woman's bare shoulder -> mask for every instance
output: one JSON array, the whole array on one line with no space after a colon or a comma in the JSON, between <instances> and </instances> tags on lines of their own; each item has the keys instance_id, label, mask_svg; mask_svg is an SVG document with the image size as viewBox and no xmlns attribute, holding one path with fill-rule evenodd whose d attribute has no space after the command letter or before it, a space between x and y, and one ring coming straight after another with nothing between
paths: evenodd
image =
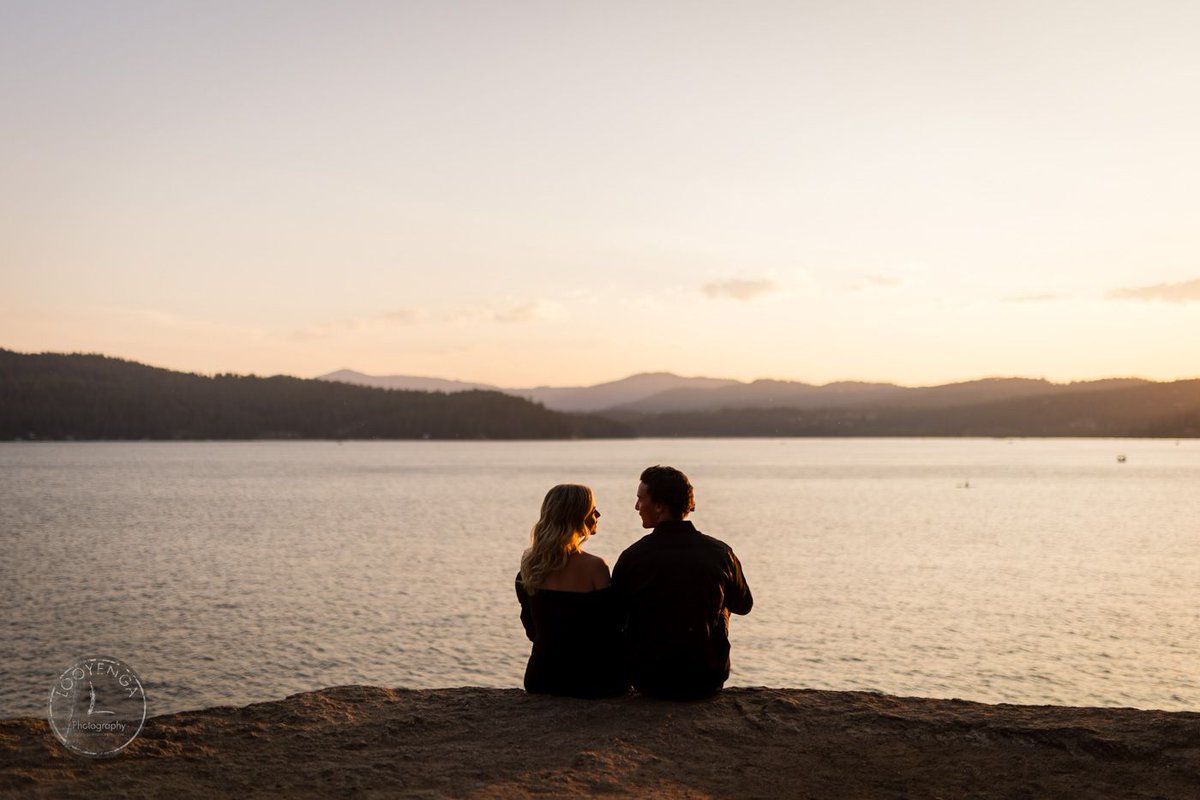
<instances>
[{"instance_id":1,"label":"woman's bare shoulder","mask_svg":"<svg viewBox=\"0 0 1200 800\"><path fill-rule=\"evenodd\" d=\"M605 587L611 583L611 575L609 567L606 562L602 557L596 555L585 553L580 553L587 558L583 562L587 573L592 580L593 588L599 589Z\"/></svg>"},{"instance_id":2,"label":"woman's bare shoulder","mask_svg":"<svg viewBox=\"0 0 1200 800\"><path fill-rule=\"evenodd\" d=\"M589 571L601 569L607 570L608 566L606 562L602 557L583 551L578 551L572 555L579 565L579 566Z\"/></svg>"}]
</instances>

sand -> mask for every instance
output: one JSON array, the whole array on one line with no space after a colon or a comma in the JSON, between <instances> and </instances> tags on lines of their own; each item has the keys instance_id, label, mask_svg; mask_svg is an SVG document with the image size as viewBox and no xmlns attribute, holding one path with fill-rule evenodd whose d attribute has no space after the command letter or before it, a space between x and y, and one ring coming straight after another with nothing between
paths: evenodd
<instances>
[{"instance_id":1,"label":"sand","mask_svg":"<svg viewBox=\"0 0 1200 800\"><path fill-rule=\"evenodd\" d=\"M115 758L90 760L64 750L42 719L0 720L0 794L21 797L190 797L245 796L472 798L642 797L689 798L1200 798L1200 713L984 704L861 693L759 688L730 689L706 702L670 703L635 696L593 701L526 695L523 691L468 688L420 691L345 685L244 707L221 707L149 718L139 738Z\"/></svg>"}]
</instances>

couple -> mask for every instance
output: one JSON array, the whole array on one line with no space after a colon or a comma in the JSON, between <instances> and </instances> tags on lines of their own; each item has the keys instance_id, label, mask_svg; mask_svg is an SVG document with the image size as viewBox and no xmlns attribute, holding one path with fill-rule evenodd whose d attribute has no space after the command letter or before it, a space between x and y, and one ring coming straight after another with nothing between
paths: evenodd
<instances>
[{"instance_id":1,"label":"couple","mask_svg":"<svg viewBox=\"0 0 1200 800\"><path fill-rule=\"evenodd\" d=\"M555 486L547 494L515 582L522 622L533 647L523 682L528 692L590 697L625 694L631 684L642 694L671 699L695 699L720 691L730 671L728 628L729 613L748 614L753 602L739 562L729 545L699 532L685 517L695 508L693 489L685 474L671 467L653 466L642 472L635 506L644 528L654 529L623 552L611 573L602 558L583 552L582 544L595 533L600 515L589 487L571 484Z\"/></svg>"}]
</instances>

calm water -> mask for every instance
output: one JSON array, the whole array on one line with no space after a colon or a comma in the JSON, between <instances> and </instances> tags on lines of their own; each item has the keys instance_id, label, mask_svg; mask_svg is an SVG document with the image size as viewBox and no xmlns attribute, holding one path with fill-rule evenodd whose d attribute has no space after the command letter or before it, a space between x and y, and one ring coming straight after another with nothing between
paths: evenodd
<instances>
[{"instance_id":1,"label":"calm water","mask_svg":"<svg viewBox=\"0 0 1200 800\"><path fill-rule=\"evenodd\" d=\"M688 472L697 488L696 526L733 544L757 599L753 614L732 621L734 671L729 684L876 690L899 694L1014 702L1200 710L1200 441L799 439L514 443L0 443L0 717L43 714L52 682L78 656L108 654L132 664L142 675L153 713L280 698L292 692L348 683L424 688L464 685L519 687L528 649L511 583L543 494L554 482L584 482L596 489L603 518L589 548L611 562L642 533L633 506L638 472L649 463L672 463Z\"/></svg>"}]
</instances>

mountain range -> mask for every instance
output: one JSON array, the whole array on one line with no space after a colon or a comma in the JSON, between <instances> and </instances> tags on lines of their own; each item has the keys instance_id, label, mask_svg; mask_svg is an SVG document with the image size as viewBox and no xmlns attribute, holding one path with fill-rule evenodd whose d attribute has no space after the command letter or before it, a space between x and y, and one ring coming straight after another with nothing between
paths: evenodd
<instances>
[{"instance_id":1,"label":"mountain range","mask_svg":"<svg viewBox=\"0 0 1200 800\"><path fill-rule=\"evenodd\" d=\"M686 378L660 372L589 387L543 387L502 392L421 378L423 388L394 388L410 378L387 376L392 388L352 385L347 381L221 374L210 376L176 372L98 355L41 353L23 354L0 349L0 440L255 439L535 439L671 437L931 436L1020 437L1200 437L1200 379L1165 382L1119 379L1062 384L1019 378L988 379L930 387L845 382L819 386L783 381L738 381Z\"/></svg>"},{"instance_id":2,"label":"mountain range","mask_svg":"<svg viewBox=\"0 0 1200 800\"><path fill-rule=\"evenodd\" d=\"M376 376L342 369L317 378L379 388L452 392L479 390L497 391L537 402L552 410L577 413L658 414L678 412L710 412L737 409L863 409L880 408L935 409L1038 397L1054 397L1151 385L1150 381L1129 377L1057 384L1043 379L1013 378L991 378L926 387L909 387L889 383L839 382L822 385L766 379L747 383L730 379L683 377L666 372L636 374L623 379L584 387L559 387L511 388L449 380L398 375Z\"/></svg>"},{"instance_id":3,"label":"mountain range","mask_svg":"<svg viewBox=\"0 0 1200 800\"><path fill-rule=\"evenodd\" d=\"M344 369L317 377L321 380L337 381L357 385L394 389L452 392L477 390L494 391L528 399L556 411L584 413L627 407L663 393L678 390L704 390L736 385L739 381L720 379L679 377L670 373L641 373L620 380L583 387L560 387L506 388L493 385L432 378L397 375L377 376Z\"/></svg>"}]
</instances>

